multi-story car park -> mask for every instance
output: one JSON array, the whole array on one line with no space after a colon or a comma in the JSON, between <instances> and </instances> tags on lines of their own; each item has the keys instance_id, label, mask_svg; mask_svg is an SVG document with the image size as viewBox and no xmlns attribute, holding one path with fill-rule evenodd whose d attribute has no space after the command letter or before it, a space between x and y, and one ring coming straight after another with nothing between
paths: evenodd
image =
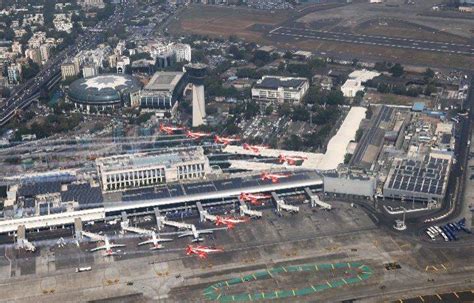
<instances>
[{"instance_id":1,"label":"multi-story car park","mask_svg":"<svg viewBox=\"0 0 474 303\"><path fill-rule=\"evenodd\" d=\"M172 112L176 110L178 96L183 93L183 90L186 84L185 75L183 72L156 72L145 87L141 90L139 102L131 105L134 106L138 106L142 108L146 108L155 110L164 114L166 112Z\"/></svg>"}]
</instances>

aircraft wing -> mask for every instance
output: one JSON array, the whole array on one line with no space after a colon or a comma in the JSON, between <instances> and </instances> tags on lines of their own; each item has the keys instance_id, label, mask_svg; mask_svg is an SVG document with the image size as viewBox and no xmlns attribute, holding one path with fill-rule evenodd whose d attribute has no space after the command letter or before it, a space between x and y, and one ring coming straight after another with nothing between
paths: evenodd
<instances>
[{"instance_id":1,"label":"aircraft wing","mask_svg":"<svg viewBox=\"0 0 474 303\"><path fill-rule=\"evenodd\" d=\"M188 236L193 236L193 233L190 231L185 231L187 232L183 232L177 236L179 237L177 238L180 238Z\"/></svg>"},{"instance_id":2,"label":"aircraft wing","mask_svg":"<svg viewBox=\"0 0 474 303\"><path fill-rule=\"evenodd\" d=\"M127 245L123 244L111 244L109 247L111 248L124 247Z\"/></svg>"},{"instance_id":3,"label":"aircraft wing","mask_svg":"<svg viewBox=\"0 0 474 303\"><path fill-rule=\"evenodd\" d=\"M148 244L152 244L153 242L153 240L151 239L149 240L148 240L138 243L139 246Z\"/></svg>"},{"instance_id":4,"label":"aircraft wing","mask_svg":"<svg viewBox=\"0 0 474 303\"><path fill-rule=\"evenodd\" d=\"M203 230L197 230L197 233L200 234L212 234L214 230L210 229L205 229Z\"/></svg>"},{"instance_id":5,"label":"aircraft wing","mask_svg":"<svg viewBox=\"0 0 474 303\"><path fill-rule=\"evenodd\" d=\"M89 250L92 252L100 250L106 249L106 247L104 244L103 246L99 246L95 248Z\"/></svg>"}]
</instances>

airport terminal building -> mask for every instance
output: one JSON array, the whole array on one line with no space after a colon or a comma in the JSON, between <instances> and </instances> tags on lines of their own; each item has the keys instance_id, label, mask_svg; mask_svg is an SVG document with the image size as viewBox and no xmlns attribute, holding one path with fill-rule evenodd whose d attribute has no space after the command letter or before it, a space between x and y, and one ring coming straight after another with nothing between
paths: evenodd
<instances>
[{"instance_id":1,"label":"airport terminal building","mask_svg":"<svg viewBox=\"0 0 474 303\"><path fill-rule=\"evenodd\" d=\"M187 150L170 153L158 153L122 155L96 159L96 165L102 188L105 191L113 191L150 186L183 180L194 180L204 178L210 171L209 161L201 147L198 147Z\"/></svg>"}]
</instances>

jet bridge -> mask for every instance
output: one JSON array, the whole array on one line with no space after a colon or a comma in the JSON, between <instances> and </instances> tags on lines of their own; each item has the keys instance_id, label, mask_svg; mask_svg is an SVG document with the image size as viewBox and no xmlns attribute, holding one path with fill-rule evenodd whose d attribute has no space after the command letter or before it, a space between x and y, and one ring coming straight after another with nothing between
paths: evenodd
<instances>
[{"instance_id":1,"label":"jet bridge","mask_svg":"<svg viewBox=\"0 0 474 303\"><path fill-rule=\"evenodd\" d=\"M327 210L331 210L332 208L332 206L328 203L324 202L319 199L318 195L314 194L307 186L304 190L309 197L310 199L311 207L315 207L318 206L323 209Z\"/></svg>"},{"instance_id":2,"label":"jet bridge","mask_svg":"<svg viewBox=\"0 0 474 303\"><path fill-rule=\"evenodd\" d=\"M299 212L299 207L294 205L286 204L284 200L278 196L276 192L271 192L272 197L276 204L277 211L280 212L283 210L290 212Z\"/></svg>"},{"instance_id":3,"label":"jet bridge","mask_svg":"<svg viewBox=\"0 0 474 303\"><path fill-rule=\"evenodd\" d=\"M161 215L159 209L155 207L155 213L157 224L157 226L158 230L162 230L162 229L165 225L175 227L179 229L183 229L192 230L196 227L192 224L167 220L166 217Z\"/></svg>"},{"instance_id":4,"label":"jet bridge","mask_svg":"<svg viewBox=\"0 0 474 303\"><path fill-rule=\"evenodd\" d=\"M202 204L201 202L197 202L196 204L200 217L200 222L209 221L215 222L217 219L218 218L214 215L209 214L202 206Z\"/></svg>"},{"instance_id":5,"label":"jet bridge","mask_svg":"<svg viewBox=\"0 0 474 303\"><path fill-rule=\"evenodd\" d=\"M246 215L250 217L252 217L261 218L263 214L262 213L261 211L252 210L248 208L248 206L243 200L239 198L240 206L240 215L242 216Z\"/></svg>"},{"instance_id":6,"label":"jet bridge","mask_svg":"<svg viewBox=\"0 0 474 303\"><path fill-rule=\"evenodd\" d=\"M24 225L20 225L17 229L16 241L17 248L22 249L33 252L37 249L36 248L33 244L34 243L29 242L27 238L26 237L26 229Z\"/></svg>"}]
</instances>

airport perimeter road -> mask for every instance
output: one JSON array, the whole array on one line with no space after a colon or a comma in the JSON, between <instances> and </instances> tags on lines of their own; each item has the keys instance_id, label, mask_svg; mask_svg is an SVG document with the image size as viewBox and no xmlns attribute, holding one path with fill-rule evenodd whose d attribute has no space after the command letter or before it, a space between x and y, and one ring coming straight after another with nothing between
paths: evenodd
<instances>
[{"instance_id":1,"label":"airport perimeter road","mask_svg":"<svg viewBox=\"0 0 474 303\"><path fill-rule=\"evenodd\" d=\"M405 49L410 49L423 51L445 53L474 56L474 45L432 41L390 37L370 35L355 34L349 33L307 29L281 26L274 29L269 32L269 35L291 37L301 39L308 39L339 42L360 44L376 46L389 47Z\"/></svg>"}]
</instances>

